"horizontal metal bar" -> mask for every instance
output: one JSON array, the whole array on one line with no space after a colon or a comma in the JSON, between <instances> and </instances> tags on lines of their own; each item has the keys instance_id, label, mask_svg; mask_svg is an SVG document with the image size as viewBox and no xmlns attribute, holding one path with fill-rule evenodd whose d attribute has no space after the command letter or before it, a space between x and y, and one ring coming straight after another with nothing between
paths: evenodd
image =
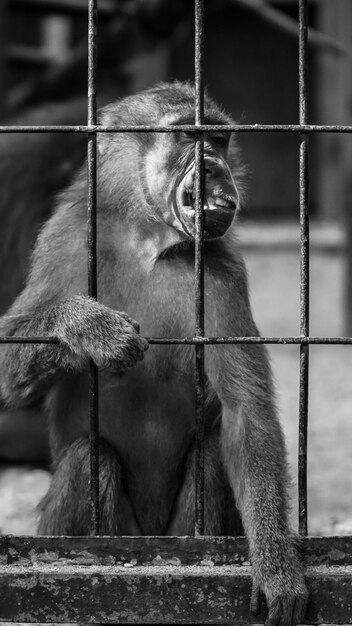
<instances>
[{"instance_id":1,"label":"horizontal metal bar","mask_svg":"<svg viewBox=\"0 0 352 626\"><path fill-rule=\"evenodd\" d=\"M270 344L287 345L291 344L304 345L311 344L348 345L352 345L352 337L311 337L296 336L292 337L200 337L175 339L161 338L146 338L149 344L180 344L200 345L233 344Z\"/></svg>"},{"instance_id":2,"label":"horizontal metal bar","mask_svg":"<svg viewBox=\"0 0 352 626\"><path fill-rule=\"evenodd\" d=\"M300 336L274 337L260 337L256 336L248 337L227 337L189 337L179 338L145 337L149 344L154 345L161 345L165 344L174 345L196 345L237 344L259 344L298 345L318 344L327 345L352 345L352 337L328 337L312 336L308 337ZM39 337L4 336L0 338L0 344L31 344L35 343L52 344L59 344L60 340L55 337Z\"/></svg>"},{"instance_id":3,"label":"horizontal metal bar","mask_svg":"<svg viewBox=\"0 0 352 626\"><path fill-rule=\"evenodd\" d=\"M47 132L58 133L66 133L70 132L79 133L96 133L114 132L118 133L145 132L167 133L178 132L191 132L195 131L200 132L278 132L305 133L352 133L352 125L262 125L258 124L246 125L231 124L227 125L213 125L205 124L200 126L190 125L176 125L162 126L146 125L132 126L76 125L23 125L19 126L7 125L0 126L0 133L43 133Z\"/></svg>"},{"instance_id":4,"label":"horizontal metal bar","mask_svg":"<svg viewBox=\"0 0 352 626\"><path fill-rule=\"evenodd\" d=\"M18 344L16 343L25 344L31 344L35 343L46 344L59 344L62 342L58 338L49 336L45 337L37 336L30 337L20 336L4 336L0 338L0 344Z\"/></svg>"}]
</instances>

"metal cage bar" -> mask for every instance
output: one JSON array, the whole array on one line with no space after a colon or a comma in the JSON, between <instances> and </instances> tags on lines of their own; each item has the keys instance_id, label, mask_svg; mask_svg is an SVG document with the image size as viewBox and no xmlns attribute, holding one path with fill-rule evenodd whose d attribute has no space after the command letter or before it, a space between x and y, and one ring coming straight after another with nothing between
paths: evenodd
<instances>
[{"instance_id":1,"label":"metal cage bar","mask_svg":"<svg viewBox=\"0 0 352 626\"><path fill-rule=\"evenodd\" d=\"M196 534L202 534L204 529L203 510L203 462L202 407L204 400L204 346L216 344L253 344L300 345L299 437L299 527L301 535L307 534L307 444L308 398L309 345L352 345L352 337L309 336L309 218L308 195L309 177L308 148L309 136L313 133L352 133L352 125L308 125L308 83L307 16L308 0L298 0L299 14L299 124L277 125L250 124L246 125L233 124L226 126L203 124L204 88L203 68L204 64L204 0L195 0L195 83L196 87L195 124L178 126L177 131L194 131L196 155L196 251L195 255L196 309L195 337L172 338L148 337L149 344L194 345L196 354L197 434L196 487ZM297 133L300 137L299 165L301 246L300 295L300 336L274 337L206 337L204 327L203 224L203 200L204 174L202 165L204 144L203 133L220 129L224 132L280 132ZM96 161L97 133L112 132L122 133L129 132L175 132L175 126L101 126L97 124L96 107L97 0L88 0L88 125L76 125L0 126L0 133L37 133L49 132L68 133L75 132L88 134L88 208L87 212L88 230L88 292L91 297L97 298L97 205L96 190L97 182ZM98 381L96 369L92 364L90 378L91 465L92 524L95 533L99 533L99 493L98 426ZM55 337L12 337L2 336L0 343L60 343Z\"/></svg>"},{"instance_id":2,"label":"metal cage bar","mask_svg":"<svg viewBox=\"0 0 352 626\"><path fill-rule=\"evenodd\" d=\"M87 172L88 178L88 203L87 212L88 234L88 296L97 299L97 164L97 134L95 129L97 122L96 87L97 57L97 0L89 0L88 5L88 125L93 128L88 134L87 158L88 168ZM92 534L99 534L99 408L99 397L98 369L91 359L89 367L89 398L90 444L90 482L91 516Z\"/></svg>"},{"instance_id":3,"label":"metal cage bar","mask_svg":"<svg viewBox=\"0 0 352 626\"><path fill-rule=\"evenodd\" d=\"M310 285L309 268L309 166L308 162L309 136L305 133L300 133L299 169L300 205L300 334L305 337L309 335L309 289ZM298 469L299 521L299 533L306 536L308 531L307 474L307 446L308 412L309 355L309 343L301 343L300 348L299 410L299 436ZM307 0L299 0L299 120L301 125L306 125L308 121L308 5Z\"/></svg>"},{"instance_id":4,"label":"metal cage bar","mask_svg":"<svg viewBox=\"0 0 352 626\"><path fill-rule=\"evenodd\" d=\"M195 265L195 335L203 338L205 333L204 322L204 169L203 165L204 151L204 134L200 131L195 134ZM204 344L195 344L195 354L196 420L195 485L195 536L204 535L204 386L205 382L204 367ZM204 0L195 0L195 127L202 124L204 120Z\"/></svg>"},{"instance_id":5,"label":"metal cage bar","mask_svg":"<svg viewBox=\"0 0 352 626\"><path fill-rule=\"evenodd\" d=\"M130 125L121 126L117 125L112 126L104 125L20 125L16 126L8 125L0 125L0 133L69 133L73 132L80 133L84 133L96 131L100 133L110 133L114 132L119 133L144 132L159 133L175 133L175 126L167 125L163 126L147 125L140 125L136 126ZM242 125L238 124L221 125L213 124L201 124L197 126L197 132L210 132L214 131L229 132L248 132L253 133L260 132L275 132L304 133L308 134L315 133L352 133L352 125L333 125L287 124L276 125L264 124L247 124ZM194 125L188 124L177 125L177 132L194 132Z\"/></svg>"},{"instance_id":6,"label":"metal cage bar","mask_svg":"<svg viewBox=\"0 0 352 626\"><path fill-rule=\"evenodd\" d=\"M88 294L95 299L98 295L97 264L97 134L107 132L164 133L186 131L195 132L196 177L195 306L195 337L146 337L150 344L194 345L196 368L196 458L195 537L0 537L1 618L14 621L82 622L92 620L99 623L109 618L116 622L136 620L136 615L162 623L173 614L177 623L189 622L190 608L196 606L197 616L216 623L243 623L248 619L247 610L251 581L247 566L248 546L244 538L200 537L204 532L204 444L203 421L204 389L204 353L206 345L227 344L300 345L299 434L299 533L307 535L307 446L309 345L352 345L352 337L309 336L309 165L308 161L309 135L316 133L352 133L352 125L308 125L307 38L307 16L308 0L298 0L299 18L299 124L282 125L234 124L228 127L204 124L204 0L194 0L195 16L195 123L179 126L101 126L97 124L96 95L97 0L88 0L88 125L0 126L0 133L74 132L87 134L88 212ZM204 195L204 133L218 130L232 132L285 132L299 135L300 245L300 335L280 337L206 337L204 323L204 261L203 257ZM349 601L352 560L352 545L349 537L301 539L311 599L308 618L311 623L344 623L350 619ZM92 534L99 534L99 440L98 371L92 362L90 369L90 392L91 514ZM1 336L0 344L23 343L59 344L58 338L41 336L23 337ZM180 577L185 581L184 603L180 605ZM123 566L132 560L139 564L131 571ZM159 569L159 561L168 564L168 574Z\"/></svg>"},{"instance_id":7,"label":"metal cage bar","mask_svg":"<svg viewBox=\"0 0 352 626\"><path fill-rule=\"evenodd\" d=\"M233 337L228 336L206 337L197 336L195 337L172 338L154 337L145 337L149 344L159 345L163 344L182 345L194 345L201 344L205 345L226 344L258 344L289 345L352 345L352 337L330 337L310 336L306 337L302 336L267 337L259 336ZM57 344L61 341L55 337L46 336L46 337L41 336L25 337L18 336L14 337L10 336L2 336L0 339L0 344L23 343L38 343Z\"/></svg>"}]
</instances>

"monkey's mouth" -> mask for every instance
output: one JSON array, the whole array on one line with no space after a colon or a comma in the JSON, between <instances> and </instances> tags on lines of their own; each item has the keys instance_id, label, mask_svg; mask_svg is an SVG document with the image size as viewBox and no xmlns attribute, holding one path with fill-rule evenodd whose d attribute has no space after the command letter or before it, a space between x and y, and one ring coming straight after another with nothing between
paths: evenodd
<instances>
[{"instance_id":1,"label":"monkey's mouth","mask_svg":"<svg viewBox=\"0 0 352 626\"><path fill-rule=\"evenodd\" d=\"M204 195L204 237L207 239L213 239L223 236L231 225L235 215L238 203L238 194L233 182L232 175L230 181L227 172L223 172L223 177L219 180L219 167L214 175L210 164L208 162L206 171ZM176 215L180 222L183 232L194 239L195 235L195 205L194 166L186 174L178 186L176 193Z\"/></svg>"}]
</instances>

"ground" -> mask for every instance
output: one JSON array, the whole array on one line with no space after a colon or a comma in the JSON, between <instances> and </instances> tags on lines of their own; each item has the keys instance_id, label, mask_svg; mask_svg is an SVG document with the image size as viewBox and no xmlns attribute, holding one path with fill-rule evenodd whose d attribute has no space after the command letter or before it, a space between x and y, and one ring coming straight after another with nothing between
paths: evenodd
<instances>
[{"instance_id":1,"label":"ground","mask_svg":"<svg viewBox=\"0 0 352 626\"><path fill-rule=\"evenodd\" d=\"M352 389L351 385L352 363L352 346L310 346L308 453L308 472L309 534L352 534L352 505L351 492L352 460ZM300 264L298 242L299 237L298 228L276 228L273 233L267 227L244 231L242 240L250 246L245 252L249 275L254 315L262 335L282 336L299 335L299 282ZM310 336L336 336L346 334L346 313L344 309L345 287L345 258L339 249L341 242L339 229L313 227L312 232L310 308ZM294 482L292 515L293 523L297 525L297 478L299 346L270 346L280 414L287 439L290 465ZM259 247L251 245L256 241Z\"/></svg>"},{"instance_id":2,"label":"ground","mask_svg":"<svg viewBox=\"0 0 352 626\"><path fill-rule=\"evenodd\" d=\"M352 455L352 389L351 385L352 363L352 346L311 346L310 351L308 472L309 498L309 534L352 534L352 501L351 497ZM249 274L252 302L256 321L263 335L286 336L299 335L299 264L298 231L296 227L256 227L242 227L241 238ZM341 248L341 233L339 229L312 227L311 278L311 317L310 334L336 336L345 334L343 305L345 277L345 264ZM0 471L0 533L26 534L35 532L35 506L46 491L50 480L49 474L43 470L11 467ZM269 347L276 383L279 411L286 436L293 481L292 498L292 525L297 527L297 460L299 347L279 345Z\"/></svg>"}]
</instances>

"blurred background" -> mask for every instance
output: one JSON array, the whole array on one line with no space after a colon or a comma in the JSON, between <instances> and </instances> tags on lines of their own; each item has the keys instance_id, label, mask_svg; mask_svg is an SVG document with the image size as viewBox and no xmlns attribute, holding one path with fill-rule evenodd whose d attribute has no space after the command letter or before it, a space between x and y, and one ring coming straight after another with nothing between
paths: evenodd
<instances>
[{"instance_id":1,"label":"blurred background","mask_svg":"<svg viewBox=\"0 0 352 626\"><path fill-rule=\"evenodd\" d=\"M205 57L205 79L209 94L242 124L298 124L298 0L206 0ZM87 119L87 0L1 0L0 9L0 121L4 124L85 124ZM238 226L240 243L248 266L254 314L262 335L299 335L299 136L289 133L240 133L238 138L247 168L247 199ZM188 0L99 0L98 79L98 103L104 103L164 80L194 80L193 3ZM311 303L310 335L352 336L352 178L352 134L322 133L310 137ZM310 375L308 472L309 534L352 534L352 346L311 346ZM14 226L11 215L2 216L0 283L0 314L6 310L21 286L29 252L39 227L50 213L54 196L68 181L74 168L85 158L86 138L77 134L71 137L62 135L16 136L17 153L30 152L30 182L25 191L30 221ZM352 125L352 3L348 0L309 0L309 124ZM3 464L0 473L0 532L27 533L35 531L35 505L46 490L51 476L45 469ZM299 348L294 346L270 347L283 425L287 436L294 491L292 514L293 526L297 526L297 463ZM9 135L0 137L1 156L14 148ZM7 183L9 195L16 176L9 172ZM11 279L14 257L20 271Z\"/></svg>"}]
</instances>

